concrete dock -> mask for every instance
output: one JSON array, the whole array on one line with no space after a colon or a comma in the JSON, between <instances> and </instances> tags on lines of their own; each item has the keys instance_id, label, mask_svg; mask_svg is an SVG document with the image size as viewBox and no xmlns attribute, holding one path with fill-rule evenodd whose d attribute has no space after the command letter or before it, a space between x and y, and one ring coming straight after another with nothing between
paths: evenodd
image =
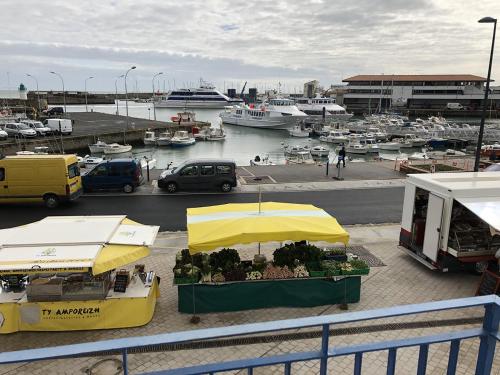
<instances>
[{"instance_id":1,"label":"concrete dock","mask_svg":"<svg viewBox=\"0 0 500 375\"><path fill-rule=\"evenodd\" d=\"M52 152L74 152L85 149L99 139L105 142L110 143L116 142L133 144L142 142L145 130L150 129L160 131L166 129L173 131L180 130L190 130L192 125L187 126L172 122L155 121L139 118L129 117L127 127L127 118L123 116L94 112L75 112L66 114L67 118L73 119L73 131L72 135L38 137L34 139L18 139L10 138L4 141L0 141L0 154L11 155L20 150L26 150L31 151L34 147L41 146L48 146ZM200 125L205 124L201 122L196 123Z\"/></svg>"}]
</instances>

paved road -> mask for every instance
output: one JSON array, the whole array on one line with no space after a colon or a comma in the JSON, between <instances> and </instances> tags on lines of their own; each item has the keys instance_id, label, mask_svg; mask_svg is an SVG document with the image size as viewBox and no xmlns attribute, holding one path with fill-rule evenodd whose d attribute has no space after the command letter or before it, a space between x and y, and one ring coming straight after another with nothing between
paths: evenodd
<instances>
[{"instance_id":1,"label":"paved road","mask_svg":"<svg viewBox=\"0 0 500 375\"><path fill-rule=\"evenodd\" d=\"M162 231L181 230L186 230L186 209L190 207L230 203L236 203L255 202L258 198L255 194L199 194L108 196L86 196L71 204L62 206L54 210L50 210L38 205L6 205L0 206L0 229L24 224L38 220L50 215L86 215L125 214L130 218L144 224L151 224L160 225ZM341 224L358 224L400 222L404 190L403 188L379 188L377 189L366 189L296 192L275 192L262 194L263 201L277 201L295 203L310 203L322 208L337 218Z\"/></svg>"}]
</instances>

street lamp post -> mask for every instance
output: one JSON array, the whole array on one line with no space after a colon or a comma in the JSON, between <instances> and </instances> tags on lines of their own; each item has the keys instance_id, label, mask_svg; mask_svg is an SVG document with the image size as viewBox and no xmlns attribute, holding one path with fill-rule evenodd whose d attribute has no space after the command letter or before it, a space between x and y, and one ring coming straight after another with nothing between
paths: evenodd
<instances>
[{"instance_id":1,"label":"street lamp post","mask_svg":"<svg viewBox=\"0 0 500 375\"><path fill-rule=\"evenodd\" d=\"M37 89L37 93L38 109L38 115L40 115L41 111L41 106L39 92L39 87L37 78L30 74L25 74L29 77L30 77L35 80Z\"/></svg>"},{"instance_id":2,"label":"street lamp post","mask_svg":"<svg viewBox=\"0 0 500 375\"><path fill-rule=\"evenodd\" d=\"M61 79L63 91L63 97L64 111L66 117L66 106L65 91L64 82L63 78L59 73L52 71L49 73L56 75Z\"/></svg>"},{"instance_id":3,"label":"street lamp post","mask_svg":"<svg viewBox=\"0 0 500 375\"><path fill-rule=\"evenodd\" d=\"M153 105L154 121L156 121L156 117L155 100L155 92L154 81L156 77L163 74L163 72L159 72L153 76L152 83L153 96L152 97Z\"/></svg>"},{"instance_id":4,"label":"street lamp post","mask_svg":"<svg viewBox=\"0 0 500 375\"><path fill-rule=\"evenodd\" d=\"M486 85L483 103L482 113L479 132L478 141L476 151L474 168L474 172L478 172L479 170L480 157L483 138L486 113L488 96L489 94L490 80L492 64L494 48L496 32L497 19L490 17L484 17L477 22L482 23L492 23L494 24L492 41L491 48Z\"/></svg>"},{"instance_id":5,"label":"street lamp post","mask_svg":"<svg viewBox=\"0 0 500 375\"><path fill-rule=\"evenodd\" d=\"M125 89L126 105L126 130L128 130L129 121L128 114L128 100L127 81L127 76L130 71L136 69L136 66L132 66L131 68L127 70L124 76Z\"/></svg>"},{"instance_id":6,"label":"street lamp post","mask_svg":"<svg viewBox=\"0 0 500 375\"><path fill-rule=\"evenodd\" d=\"M117 79L125 77L124 76L124 75L119 75L115 80L115 95L116 111L116 115L119 115L118 96L117 83Z\"/></svg>"},{"instance_id":7,"label":"street lamp post","mask_svg":"<svg viewBox=\"0 0 500 375\"><path fill-rule=\"evenodd\" d=\"M85 100L86 112L88 112L88 108L87 93L87 81L94 78L95 77L91 76L85 79Z\"/></svg>"}]
</instances>

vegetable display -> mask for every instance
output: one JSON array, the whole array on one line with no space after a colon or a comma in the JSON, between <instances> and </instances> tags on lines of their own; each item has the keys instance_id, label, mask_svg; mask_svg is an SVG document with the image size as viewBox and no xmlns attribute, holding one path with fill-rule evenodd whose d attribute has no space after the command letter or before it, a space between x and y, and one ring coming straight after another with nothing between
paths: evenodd
<instances>
[{"instance_id":1,"label":"vegetable display","mask_svg":"<svg viewBox=\"0 0 500 375\"><path fill-rule=\"evenodd\" d=\"M175 284L201 283L216 283L286 279L316 277L331 277L353 275L365 275L369 273L370 268L368 264L354 255L348 254L342 249L321 249L316 246L301 242L284 245L274 251L272 261L262 261L265 256L252 260L241 260L237 250L225 248L212 254L202 253L190 255L188 249L184 249L176 254L176 263L173 269Z\"/></svg>"}]
</instances>

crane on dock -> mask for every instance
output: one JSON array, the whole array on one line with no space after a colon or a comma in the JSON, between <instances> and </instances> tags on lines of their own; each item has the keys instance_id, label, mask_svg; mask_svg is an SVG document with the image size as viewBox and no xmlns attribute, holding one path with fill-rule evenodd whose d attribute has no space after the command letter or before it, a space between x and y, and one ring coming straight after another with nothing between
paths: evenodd
<instances>
[{"instance_id":1,"label":"crane on dock","mask_svg":"<svg viewBox=\"0 0 500 375\"><path fill-rule=\"evenodd\" d=\"M242 98L243 96L243 94L247 84L247 81L245 81L244 85L240 93L240 96L238 97Z\"/></svg>"}]
</instances>

